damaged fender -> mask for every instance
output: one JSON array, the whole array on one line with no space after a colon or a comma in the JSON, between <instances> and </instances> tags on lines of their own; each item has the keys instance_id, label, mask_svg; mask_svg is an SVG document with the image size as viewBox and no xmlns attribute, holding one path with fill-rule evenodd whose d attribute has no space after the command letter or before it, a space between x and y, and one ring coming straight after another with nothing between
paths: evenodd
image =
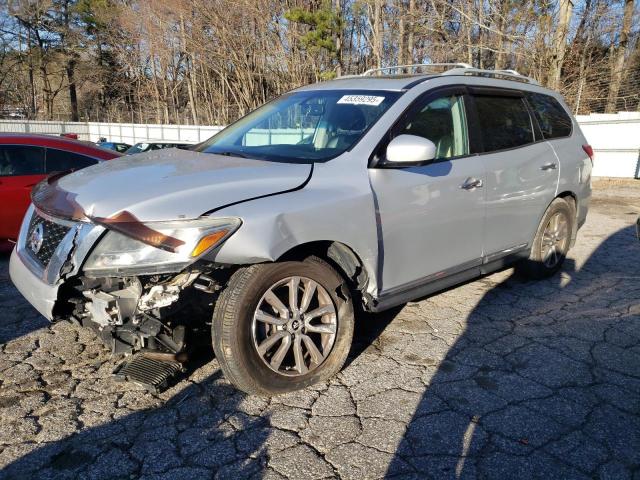
<instances>
[{"instance_id":1,"label":"damaged fender","mask_svg":"<svg viewBox=\"0 0 640 480\"><path fill-rule=\"evenodd\" d=\"M331 241L343 243L351 249L361 261L369 279L366 291L373 294L377 291L376 274L380 253L379 244L370 241L377 238L375 206L372 197L366 169L358 168L346 168L343 177L336 178L335 171L326 164L316 164L312 178L303 189L242 203L218 210L213 214L223 216L235 216L242 219L243 226L218 249L210 254L209 259L222 264L247 264L276 261L291 249L308 243L320 241Z\"/></svg>"}]
</instances>

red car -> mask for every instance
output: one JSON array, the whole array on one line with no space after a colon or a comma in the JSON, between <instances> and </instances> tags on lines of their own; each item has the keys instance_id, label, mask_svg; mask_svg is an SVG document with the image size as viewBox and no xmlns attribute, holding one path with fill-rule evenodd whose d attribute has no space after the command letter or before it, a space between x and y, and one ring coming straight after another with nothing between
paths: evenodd
<instances>
[{"instance_id":1,"label":"red car","mask_svg":"<svg viewBox=\"0 0 640 480\"><path fill-rule=\"evenodd\" d=\"M66 138L43 135L21 134L0 134L0 243L4 240L16 240L22 220L30 203L30 194L32 187L52 173L80 169L97 163L104 160L108 160L121 156L120 153Z\"/></svg>"}]
</instances>

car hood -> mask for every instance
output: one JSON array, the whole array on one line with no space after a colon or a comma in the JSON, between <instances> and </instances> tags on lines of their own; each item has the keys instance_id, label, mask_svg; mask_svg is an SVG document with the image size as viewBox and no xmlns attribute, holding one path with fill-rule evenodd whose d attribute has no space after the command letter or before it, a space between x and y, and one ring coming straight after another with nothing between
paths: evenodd
<instances>
[{"instance_id":1,"label":"car hood","mask_svg":"<svg viewBox=\"0 0 640 480\"><path fill-rule=\"evenodd\" d=\"M129 156L101 163L59 178L50 187L64 193L85 216L93 218L108 218L125 211L144 222L196 218L209 211L257 197L279 193L300 187L309 179L313 165L303 164L290 164L217 155L172 148ZM35 195L34 202L38 206Z\"/></svg>"}]
</instances>

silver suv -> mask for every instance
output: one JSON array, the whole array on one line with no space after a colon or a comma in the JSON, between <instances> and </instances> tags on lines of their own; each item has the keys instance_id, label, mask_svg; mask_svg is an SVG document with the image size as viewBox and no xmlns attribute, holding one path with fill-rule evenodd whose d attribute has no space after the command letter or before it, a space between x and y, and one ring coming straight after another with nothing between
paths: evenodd
<instances>
[{"instance_id":1,"label":"silver suv","mask_svg":"<svg viewBox=\"0 0 640 480\"><path fill-rule=\"evenodd\" d=\"M190 151L171 149L154 151L101 164L42 182L35 190L10 265L11 278L21 292L48 320L71 319L92 328L116 354L128 354L122 373L135 380L158 384L200 344L211 344L226 378L245 392L268 395L299 389L326 379L338 372L349 354L356 311L382 311L514 263L527 274L538 279L557 272L585 219L591 191L592 152L561 96L512 71L483 71L461 64L424 66L422 73L406 74L410 67L397 67L299 88L263 106Z\"/></svg>"}]
</instances>

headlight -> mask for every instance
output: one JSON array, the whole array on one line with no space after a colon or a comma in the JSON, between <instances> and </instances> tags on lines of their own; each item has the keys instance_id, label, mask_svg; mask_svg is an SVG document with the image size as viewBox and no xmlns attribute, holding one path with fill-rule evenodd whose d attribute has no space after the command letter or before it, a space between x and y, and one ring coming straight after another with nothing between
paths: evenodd
<instances>
[{"instance_id":1,"label":"headlight","mask_svg":"<svg viewBox=\"0 0 640 480\"><path fill-rule=\"evenodd\" d=\"M120 224L106 225L109 229L89 257L84 267L84 272L90 276L108 276L124 274L134 275L176 272L191 264L205 253L221 243L237 230L241 222L236 218L203 218L181 221Z\"/></svg>"}]
</instances>

